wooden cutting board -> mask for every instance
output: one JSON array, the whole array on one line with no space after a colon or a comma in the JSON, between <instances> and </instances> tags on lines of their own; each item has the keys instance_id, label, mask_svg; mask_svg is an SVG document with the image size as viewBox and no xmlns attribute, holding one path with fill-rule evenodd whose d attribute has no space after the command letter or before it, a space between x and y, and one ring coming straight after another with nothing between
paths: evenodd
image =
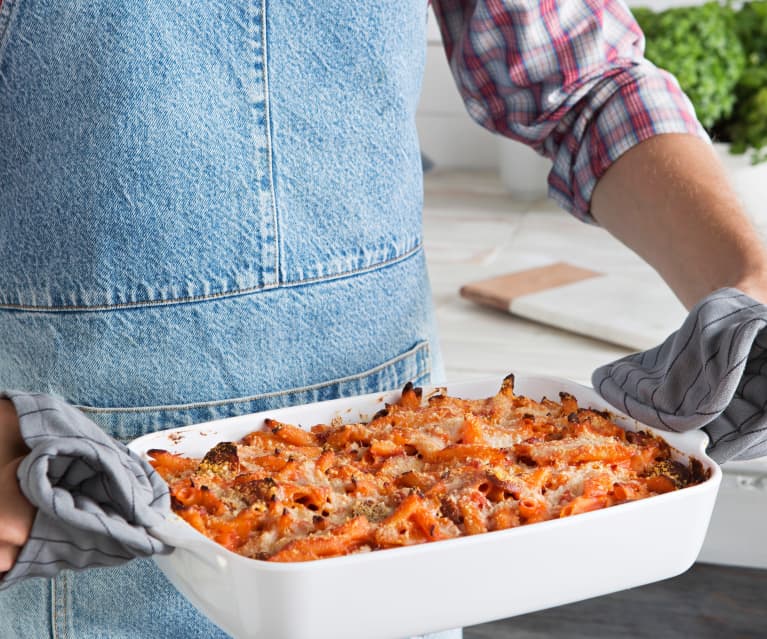
<instances>
[{"instance_id":1,"label":"wooden cutting board","mask_svg":"<svg viewBox=\"0 0 767 639\"><path fill-rule=\"evenodd\" d=\"M687 311L666 285L655 278L644 279L601 273L562 262L512 273L465 285L459 290L462 296L475 302L502 310L518 316L637 350L644 350L658 345L679 328L687 315Z\"/></svg>"}]
</instances>

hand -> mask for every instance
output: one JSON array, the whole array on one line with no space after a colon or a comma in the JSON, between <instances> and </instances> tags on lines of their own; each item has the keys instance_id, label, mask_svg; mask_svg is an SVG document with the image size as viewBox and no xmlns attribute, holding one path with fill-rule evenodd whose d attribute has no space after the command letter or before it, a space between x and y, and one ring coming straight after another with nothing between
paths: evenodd
<instances>
[{"instance_id":1,"label":"hand","mask_svg":"<svg viewBox=\"0 0 767 639\"><path fill-rule=\"evenodd\" d=\"M35 509L20 491L16 473L19 465L28 450L20 434L18 420L13 404L7 400L0 400L0 576L11 568L21 548L26 542L30 532L35 513Z\"/></svg>"},{"instance_id":2,"label":"hand","mask_svg":"<svg viewBox=\"0 0 767 639\"><path fill-rule=\"evenodd\" d=\"M21 435L19 428L19 421L13 403L7 399L0 399L0 469L12 460L24 455L29 451Z\"/></svg>"}]
</instances>

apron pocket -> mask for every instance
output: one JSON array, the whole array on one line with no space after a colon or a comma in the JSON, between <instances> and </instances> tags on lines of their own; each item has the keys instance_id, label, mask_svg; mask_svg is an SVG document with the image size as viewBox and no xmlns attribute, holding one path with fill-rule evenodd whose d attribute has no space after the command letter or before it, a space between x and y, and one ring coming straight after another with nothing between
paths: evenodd
<instances>
[{"instance_id":1,"label":"apron pocket","mask_svg":"<svg viewBox=\"0 0 767 639\"><path fill-rule=\"evenodd\" d=\"M431 369L430 347L426 340L416 344L410 349L368 370L309 386L271 392L252 396L192 404L122 408L106 408L78 407L92 420L124 442L147 433L188 424L198 423L289 406L402 388L409 380L418 385L429 384ZM127 437L118 433L131 433Z\"/></svg>"}]
</instances>

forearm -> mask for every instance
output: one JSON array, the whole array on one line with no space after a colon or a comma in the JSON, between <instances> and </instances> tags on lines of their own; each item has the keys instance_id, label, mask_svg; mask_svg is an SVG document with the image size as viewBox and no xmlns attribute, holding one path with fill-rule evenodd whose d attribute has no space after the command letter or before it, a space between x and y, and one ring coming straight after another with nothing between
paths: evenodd
<instances>
[{"instance_id":1,"label":"forearm","mask_svg":"<svg viewBox=\"0 0 767 639\"><path fill-rule=\"evenodd\" d=\"M726 286L736 287L762 301L767 301L767 253L754 228L738 201L724 170L710 145L695 136L670 134L653 137L632 148L613 163L596 185L591 202L591 212L600 224L654 267L688 308L713 291Z\"/></svg>"}]
</instances>

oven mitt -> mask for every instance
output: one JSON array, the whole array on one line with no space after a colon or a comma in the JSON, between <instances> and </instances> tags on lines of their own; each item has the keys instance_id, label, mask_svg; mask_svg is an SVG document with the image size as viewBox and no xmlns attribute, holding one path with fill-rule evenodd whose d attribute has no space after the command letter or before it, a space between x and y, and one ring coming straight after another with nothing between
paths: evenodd
<instances>
[{"instance_id":1,"label":"oven mitt","mask_svg":"<svg viewBox=\"0 0 767 639\"><path fill-rule=\"evenodd\" d=\"M680 329L655 348L628 356L595 370L592 377L592 385L609 403L639 421L659 429L678 432L702 428L710 438L708 453L716 462L749 459L767 455L767 323L767 307L734 288L725 288L712 293L693 308Z\"/></svg>"},{"instance_id":2,"label":"oven mitt","mask_svg":"<svg viewBox=\"0 0 767 639\"><path fill-rule=\"evenodd\" d=\"M23 494L38 508L29 539L21 551L15 563L0 582L0 589L28 577L50 577L64 569L117 565L132 559L171 551L167 546L150 535L149 529L162 523L170 502L167 486L153 468L125 446L109 437L94 423L73 407L58 399L42 394L0 393L0 397L12 399L19 417L22 436L30 450L18 468L18 477Z\"/></svg>"}]
</instances>

